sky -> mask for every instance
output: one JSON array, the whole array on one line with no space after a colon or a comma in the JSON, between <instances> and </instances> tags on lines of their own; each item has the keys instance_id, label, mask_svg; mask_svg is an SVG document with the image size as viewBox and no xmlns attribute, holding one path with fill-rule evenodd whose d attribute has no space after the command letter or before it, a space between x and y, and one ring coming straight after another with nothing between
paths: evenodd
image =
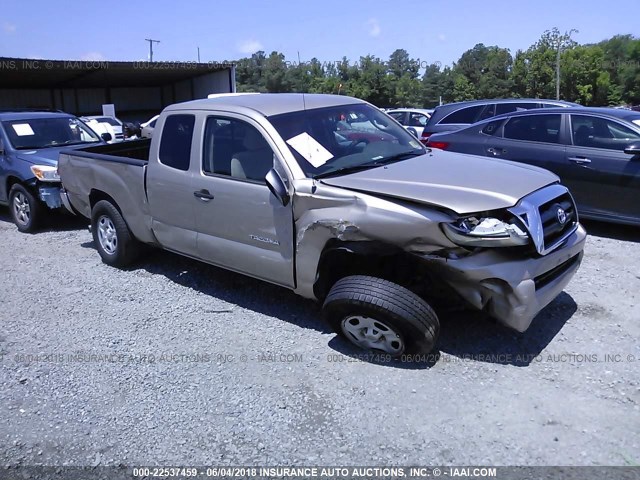
<instances>
[{"instance_id":1,"label":"sky","mask_svg":"<svg viewBox=\"0 0 640 480\"><path fill-rule=\"evenodd\" d=\"M454 0L390 1L328 0L305 2L272 0L192 1L138 0L131 2L111 2L51 0L2 0L0 11L0 57L83 60L135 61L149 59L149 38L160 40L154 47L154 61L197 61L199 46L201 62L233 60L250 55L258 50L283 52L289 62L307 61L314 57L324 61L336 61L345 56L352 62L369 53L386 60L395 49L402 48L425 65L435 62L450 66L465 51L480 43L508 48L513 53L536 42L545 30L557 27L563 32L573 29L579 30L572 38L580 43L594 43L617 34L640 36L640 0L616 0L608 4L598 0L494 0L488 1Z\"/></svg>"}]
</instances>

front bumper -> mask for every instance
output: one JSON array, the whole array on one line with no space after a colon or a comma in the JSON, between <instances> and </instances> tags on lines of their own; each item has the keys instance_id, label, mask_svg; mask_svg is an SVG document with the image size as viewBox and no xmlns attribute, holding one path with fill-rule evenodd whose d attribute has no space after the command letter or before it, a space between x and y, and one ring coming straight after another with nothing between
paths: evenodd
<instances>
[{"instance_id":1,"label":"front bumper","mask_svg":"<svg viewBox=\"0 0 640 480\"><path fill-rule=\"evenodd\" d=\"M38 193L40 200L46 204L49 208L54 209L62 207L61 193L61 185L53 183L54 184L46 184L42 183L37 186Z\"/></svg>"},{"instance_id":2,"label":"front bumper","mask_svg":"<svg viewBox=\"0 0 640 480\"><path fill-rule=\"evenodd\" d=\"M506 253L504 249L488 249L468 257L438 261L441 278L447 283L471 305L475 308L484 311L505 325L520 332L526 331L537 314L561 293L577 270L582 260L586 234L584 229L580 224L575 232L566 239L562 246L547 255L522 258L516 254Z\"/></svg>"}]
</instances>

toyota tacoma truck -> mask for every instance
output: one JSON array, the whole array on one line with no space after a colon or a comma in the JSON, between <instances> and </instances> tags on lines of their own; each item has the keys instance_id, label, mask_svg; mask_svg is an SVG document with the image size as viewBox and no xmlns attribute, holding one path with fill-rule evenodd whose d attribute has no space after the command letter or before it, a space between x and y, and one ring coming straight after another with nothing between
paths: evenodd
<instances>
[{"instance_id":1,"label":"toyota tacoma truck","mask_svg":"<svg viewBox=\"0 0 640 480\"><path fill-rule=\"evenodd\" d=\"M440 327L434 308L451 303L481 310L520 333L526 330L537 313L563 290L581 263L586 235L569 192L549 171L522 164L427 149L396 121L368 103L351 97L314 94L261 94L198 100L169 106L160 114L153 139L61 152L58 169L63 183L62 200L71 211L89 218L96 249L106 264L121 267L135 261L140 244L148 244L276 284L322 303L324 316L337 331L356 345L395 356L428 352L434 347Z\"/></svg>"},{"instance_id":2,"label":"toyota tacoma truck","mask_svg":"<svg viewBox=\"0 0 640 480\"><path fill-rule=\"evenodd\" d=\"M60 189L60 179L57 173L56 166L59 153L62 148L103 143L100 137L76 117L62 112L34 111L2 111L0 115L0 204L9 206L11 217L19 230L25 232L35 232L40 225L47 209L60 209L62 205L59 193Z\"/></svg>"}]
</instances>

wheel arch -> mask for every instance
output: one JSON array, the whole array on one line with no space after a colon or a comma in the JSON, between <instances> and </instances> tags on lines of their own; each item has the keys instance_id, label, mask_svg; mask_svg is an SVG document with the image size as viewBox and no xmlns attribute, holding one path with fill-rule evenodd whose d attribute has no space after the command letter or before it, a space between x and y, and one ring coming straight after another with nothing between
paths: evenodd
<instances>
[{"instance_id":1,"label":"wheel arch","mask_svg":"<svg viewBox=\"0 0 640 480\"><path fill-rule=\"evenodd\" d=\"M326 296L333 285L342 278L353 275L365 275L377 277L396 283L410 289L411 282L406 280L414 278L417 273L416 262L416 257L404 251L400 247L379 241L342 241L335 239L330 239L326 244L320 256L313 288L317 298L322 301Z\"/></svg>"}]
</instances>

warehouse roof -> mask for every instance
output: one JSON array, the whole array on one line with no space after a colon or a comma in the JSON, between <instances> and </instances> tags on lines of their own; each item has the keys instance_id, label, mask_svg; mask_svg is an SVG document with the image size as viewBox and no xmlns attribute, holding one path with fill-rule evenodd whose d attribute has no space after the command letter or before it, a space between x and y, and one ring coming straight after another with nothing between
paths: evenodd
<instances>
[{"instance_id":1,"label":"warehouse roof","mask_svg":"<svg viewBox=\"0 0 640 480\"><path fill-rule=\"evenodd\" d=\"M186 80L217 71L230 70L234 64L214 62L203 63L191 62L149 62L145 61L127 62L115 62L103 60L52 60L0 57L0 89L21 88L90 88L113 87L137 87L160 86Z\"/></svg>"}]
</instances>

